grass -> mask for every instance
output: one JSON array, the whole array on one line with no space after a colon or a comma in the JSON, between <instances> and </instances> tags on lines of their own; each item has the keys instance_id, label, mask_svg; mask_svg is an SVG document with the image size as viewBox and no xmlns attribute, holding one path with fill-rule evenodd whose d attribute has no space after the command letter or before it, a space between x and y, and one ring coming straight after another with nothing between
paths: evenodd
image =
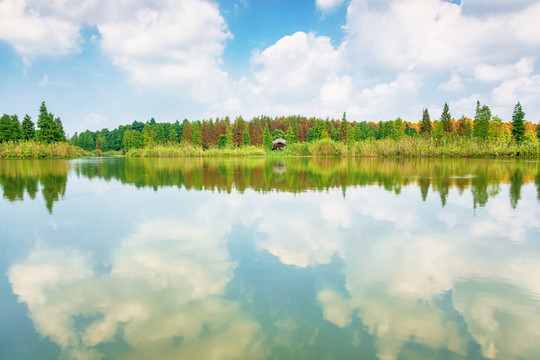
<instances>
[{"instance_id":1,"label":"grass","mask_svg":"<svg viewBox=\"0 0 540 360\"><path fill-rule=\"evenodd\" d=\"M157 158L166 157L234 157L257 156L264 156L268 153L263 148L254 146L242 147L243 148L223 149L211 148L203 151L202 147L190 144L184 145L168 145L161 145L137 149L132 149L127 152L125 156L132 157L153 157Z\"/></svg>"},{"instance_id":2,"label":"grass","mask_svg":"<svg viewBox=\"0 0 540 360\"><path fill-rule=\"evenodd\" d=\"M0 159L30 159L53 158L71 158L89 155L89 153L82 149L63 142L52 143L48 144L35 141L24 141L18 142L9 141L0 144Z\"/></svg>"}]
</instances>

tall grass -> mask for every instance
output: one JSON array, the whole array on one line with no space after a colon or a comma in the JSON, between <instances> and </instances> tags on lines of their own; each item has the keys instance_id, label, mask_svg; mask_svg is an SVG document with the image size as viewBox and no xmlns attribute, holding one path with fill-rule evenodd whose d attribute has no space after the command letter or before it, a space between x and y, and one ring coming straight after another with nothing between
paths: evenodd
<instances>
[{"instance_id":1,"label":"tall grass","mask_svg":"<svg viewBox=\"0 0 540 360\"><path fill-rule=\"evenodd\" d=\"M33 141L24 141L18 142L9 141L0 144L0 159L28 159L51 158L71 158L89 155L89 153L82 149L63 142L58 142L49 144Z\"/></svg>"},{"instance_id":2,"label":"tall grass","mask_svg":"<svg viewBox=\"0 0 540 360\"><path fill-rule=\"evenodd\" d=\"M458 136L428 137L419 136L415 137L407 137L397 140L390 139L363 141L347 144L324 139L308 143L304 142L300 143L290 144L282 151L268 151L261 147L251 146L247 147L222 149L212 148L204 150L200 146L171 144L130 150L126 155L132 157L231 157L254 156L304 156L327 157L400 157L416 158L435 157L463 158L500 157L510 158L525 157L540 157L540 144L537 140L525 142L519 145L498 140L483 140Z\"/></svg>"},{"instance_id":3,"label":"tall grass","mask_svg":"<svg viewBox=\"0 0 540 360\"><path fill-rule=\"evenodd\" d=\"M240 148L224 149L211 148L203 151L202 147L190 144L181 145L173 144L169 144L137 149L132 149L127 152L126 156L131 157L231 157L254 156L264 156L268 153L263 148L252 146L244 147Z\"/></svg>"}]
</instances>

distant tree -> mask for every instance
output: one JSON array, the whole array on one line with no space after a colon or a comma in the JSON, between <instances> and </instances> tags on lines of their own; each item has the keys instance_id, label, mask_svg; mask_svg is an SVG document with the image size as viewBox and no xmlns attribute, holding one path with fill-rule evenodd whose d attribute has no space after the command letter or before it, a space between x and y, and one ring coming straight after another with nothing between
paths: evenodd
<instances>
[{"instance_id":1,"label":"distant tree","mask_svg":"<svg viewBox=\"0 0 540 360\"><path fill-rule=\"evenodd\" d=\"M244 146L248 146L251 145L251 141L249 133L247 129L243 131L242 142Z\"/></svg>"},{"instance_id":2,"label":"distant tree","mask_svg":"<svg viewBox=\"0 0 540 360\"><path fill-rule=\"evenodd\" d=\"M456 125L456 131L459 135L469 137L472 133L472 120L464 116L461 117L461 118L457 120Z\"/></svg>"},{"instance_id":3,"label":"distant tree","mask_svg":"<svg viewBox=\"0 0 540 360\"><path fill-rule=\"evenodd\" d=\"M267 149L271 149L272 147L272 140L273 142L272 136L270 133L268 123L266 123L264 128L263 135L263 147Z\"/></svg>"},{"instance_id":4,"label":"distant tree","mask_svg":"<svg viewBox=\"0 0 540 360\"><path fill-rule=\"evenodd\" d=\"M405 134L404 124L403 120L399 117L393 121L394 127L393 125L394 131L391 137L395 140L398 140L402 138Z\"/></svg>"},{"instance_id":5,"label":"distant tree","mask_svg":"<svg viewBox=\"0 0 540 360\"><path fill-rule=\"evenodd\" d=\"M137 121L134 121L131 126L132 128L132 130L141 132L143 129L145 124L141 122Z\"/></svg>"},{"instance_id":6,"label":"distant tree","mask_svg":"<svg viewBox=\"0 0 540 360\"><path fill-rule=\"evenodd\" d=\"M518 144L522 143L525 138L525 127L524 118L525 114L522 109L520 102L518 102L514 108L512 119L512 134L515 140Z\"/></svg>"},{"instance_id":7,"label":"distant tree","mask_svg":"<svg viewBox=\"0 0 540 360\"><path fill-rule=\"evenodd\" d=\"M183 125L183 131L181 141L182 144L191 143L192 141L192 128L191 124L188 120L184 120Z\"/></svg>"},{"instance_id":8,"label":"distant tree","mask_svg":"<svg viewBox=\"0 0 540 360\"><path fill-rule=\"evenodd\" d=\"M427 134L431 133L432 129L432 122L431 122L427 108L426 107L423 111L423 115L420 126L420 134Z\"/></svg>"},{"instance_id":9,"label":"distant tree","mask_svg":"<svg viewBox=\"0 0 540 360\"><path fill-rule=\"evenodd\" d=\"M440 121L442 124L444 132L449 133L453 131L452 126L452 120L449 112L449 108L447 103L445 102L442 115Z\"/></svg>"},{"instance_id":10,"label":"distant tree","mask_svg":"<svg viewBox=\"0 0 540 360\"><path fill-rule=\"evenodd\" d=\"M5 114L0 118L0 142L3 142L11 140L11 120L9 115Z\"/></svg>"},{"instance_id":11,"label":"distant tree","mask_svg":"<svg viewBox=\"0 0 540 360\"><path fill-rule=\"evenodd\" d=\"M151 122L147 122L144 126L142 131L143 141L143 145L146 147L150 147L154 146L154 135L153 126L149 123Z\"/></svg>"},{"instance_id":12,"label":"distant tree","mask_svg":"<svg viewBox=\"0 0 540 360\"><path fill-rule=\"evenodd\" d=\"M536 132L537 138L540 142L540 124L537 124L536 128Z\"/></svg>"},{"instance_id":13,"label":"distant tree","mask_svg":"<svg viewBox=\"0 0 540 360\"><path fill-rule=\"evenodd\" d=\"M173 142L178 142L178 135L175 129L174 128L170 130L169 134L168 141Z\"/></svg>"},{"instance_id":14,"label":"distant tree","mask_svg":"<svg viewBox=\"0 0 540 360\"><path fill-rule=\"evenodd\" d=\"M198 145L202 145L202 141L201 134L200 125L201 125L199 121L196 121L192 123L192 143Z\"/></svg>"},{"instance_id":15,"label":"distant tree","mask_svg":"<svg viewBox=\"0 0 540 360\"><path fill-rule=\"evenodd\" d=\"M42 104L39 111L39 115L37 123L38 128L39 128L36 132L36 139L43 142L48 143L56 142L65 140L65 133L64 135L62 124L59 118L54 119L54 115L48 112L44 101Z\"/></svg>"},{"instance_id":16,"label":"distant tree","mask_svg":"<svg viewBox=\"0 0 540 360\"><path fill-rule=\"evenodd\" d=\"M59 117L55 117L57 118L54 118L54 123L55 123L57 128L56 131L56 141L66 141L66 138L62 123Z\"/></svg>"},{"instance_id":17,"label":"distant tree","mask_svg":"<svg viewBox=\"0 0 540 360\"><path fill-rule=\"evenodd\" d=\"M25 140L34 140L35 138L35 125L32 121L30 115L26 114L23 120L22 125L22 139Z\"/></svg>"},{"instance_id":18,"label":"distant tree","mask_svg":"<svg viewBox=\"0 0 540 360\"><path fill-rule=\"evenodd\" d=\"M339 133L338 138L339 142L347 142L347 136L348 124L346 116L346 114L344 111L341 123L339 129Z\"/></svg>"},{"instance_id":19,"label":"distant tree","mask_svg":"<svg viewBox=\"0 0 540 360\"><path fill-rule=\"evenodd\" d=\"M282 130L278 129L274 129L274 131L272 133L272 139L275 140L279 138L285 138L285 134Z\"/></svg>"},{"instance_id":20,"label":"distant tree","mask_svg":"<svg viewBox=\"0 0 540 360\"><path fill-rule=\"evenodd\" d=\"M493 139L499 139L503 137L504 131L504 124L501 118L497 116L493 116L489 124L489 137Z\"/></svg>"},{"instance_id":21,"label":"distant tree","mask_svg":"<svg viewBox=\"0 0 540 360\"><path fill-rule=\"evenodd\" d=\"M290 124L285 135L285 138L284 138L287 142L289 144L295 143L295 137L292 126Z\"/></svg>"},{"instance_id":22,"label":"distant tree","mask_svg":"<svg viewBox=\"0 0 540 360\"><path fill-rule=\"evenodd\" d=\"M227 135L223 134L219 136L218 144L218 148L221 149L226 148L227 146Z\"/></svg>"},{"instance_id":23,"label":"distant tree","mask_svg":"<svg viewBox=\"0 0 540 360\"><path fill-rule=\"evenodd\" d=\"M478 100L476 109L475 118L473 122L473 136L477 137L481 139L487 139L489 135L489 126L491 119L491 112L490 108L486 105L480 107L480 103Z\"/></svg>"},{"instance_id":24,"label":"distant tree","mask_svg":"<svg viewBox=\"0 0 540 360\"><path fill-rule=\"evenodd\" d=\"M154 137L153 139L155 144L160 144L160 145L165 143L165 132L164 125L160 123L154 126Z\"/></svg>"}]
</instances>

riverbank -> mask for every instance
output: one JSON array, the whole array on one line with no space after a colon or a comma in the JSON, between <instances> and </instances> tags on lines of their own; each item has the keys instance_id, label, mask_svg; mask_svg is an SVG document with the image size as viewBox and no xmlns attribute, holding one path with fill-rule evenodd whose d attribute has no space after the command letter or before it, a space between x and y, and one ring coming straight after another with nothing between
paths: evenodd
<instances>
[{"instance_id":1,"label":"riverbank","mask_svg":"<svg viewBox=\"0 0 540 360\"><path fill-rule=\"evenodd\" d=\"M73 158L91 155L88 152L80 148L64 142L56 142L48 144L34 141L26 141L16 142L9 141L0 144L0 159L30 159L53 158Z\"/></svg>"},{"instance_id":2,"label":"riverbank","mask_svg":"<svg viewBox=\"0 0 540 360\"><path fill-rule=\"evenodd\" d=\"M428 137L408 137L397 140L389 139L357 142L352 144L345 144L327 139L308 143L289 144L286 149L281 151L267 151L261 147L251 146L239 148L227 149L210 148L204 151L200 146L171 144L139 149L131 149L125 156L132 157L231 157L254 156L333 156L364 157L396 157L419 158L431 157L470 158L536 158L540 157L540 145L538 141L532 141L517 145L513 143L457 137L440 138Z\"/></svg>"}]
</instances>

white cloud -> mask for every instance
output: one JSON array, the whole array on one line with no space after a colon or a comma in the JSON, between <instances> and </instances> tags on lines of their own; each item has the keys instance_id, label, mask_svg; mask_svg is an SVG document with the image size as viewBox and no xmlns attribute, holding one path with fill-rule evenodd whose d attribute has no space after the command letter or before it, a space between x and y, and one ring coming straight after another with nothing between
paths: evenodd
<instances>
[{"instance_id":1,"label":"white cloud","mask_svg":"<svg viewBox=\"0 0 540 360\"><path fill-rule=\"evenodd\" d=\"M501 81L509 78L513 78L530 75L533 71L534 67L534 58L524 58L512 65L496 65L480 64L475 67L475 78L480 81L487 82L492 82Z\"/></svg>"},{"instance_id":2,"label":"white cloud","mask_svg":"<svg viewBox=\"0 0 540 360\"><path fill-rule=\"evenodd\" d=\"M184 1L167 1L152 5L139 6L125 12L121 17L108 19L97 24L102 37L103 50L112 58L115 64L128 71L136 82L151 86L159 86L187 84L191 86L206 81L218 82L227 76L220 69L222 53L224 49L226 40L230 38L225 22L216 5L202 0L188 0Z\"/></svg>"},{"instance_id":3,"label":"white cloud","mask_svg":"<svg viewBox=\"0 0 540 360\"><path fill-rule=\"evenodd\" d=\"M439 89L447 91L453 91L460 90L464 89L464 85L462 79L462 78L459 74L453 73L451 78L447 81L442 83L439 85Z\"/></svg>"},{"instance_id":4,"label":"white cloud","mask_svg":"<svg viewBox=\"0 0 540 360\"><path fill-rule=\"evenodd\" d=\"M70 19L66 19L48 11L40 12L41 9L35 7L39 2L20 0L5 0L0 3L0 39L9 42L19 54L25 57L33 57L41 55L51 56L52 55L63 55L72 52L78 52L80 49L80 37L79 30L80 24Z\"/></svg>"},{"instance_id":5,"label":"white cloud","mask_svg":"<svg viewBox=\"0 0 540 360\"><path fill-rule=\"evenodd\" d=\"M316 0L316 7L321 11L326 12L330 12L334 10L343 4L344 0Z\"/></svg>"},{"instance_id":6,"label":"white cloud","mask_svg":"<svg viewBox=\"0 0 540 360\"><path fill-rule=\"evenodd\" d=\"M80 130L83 131L87 129L93 130L100 130L105 127L109 124L109 122L108 118L100 114L94 113L89 113L85 118L84 122L81 123L79 127Z\"/></svg>"}]
</instances>

